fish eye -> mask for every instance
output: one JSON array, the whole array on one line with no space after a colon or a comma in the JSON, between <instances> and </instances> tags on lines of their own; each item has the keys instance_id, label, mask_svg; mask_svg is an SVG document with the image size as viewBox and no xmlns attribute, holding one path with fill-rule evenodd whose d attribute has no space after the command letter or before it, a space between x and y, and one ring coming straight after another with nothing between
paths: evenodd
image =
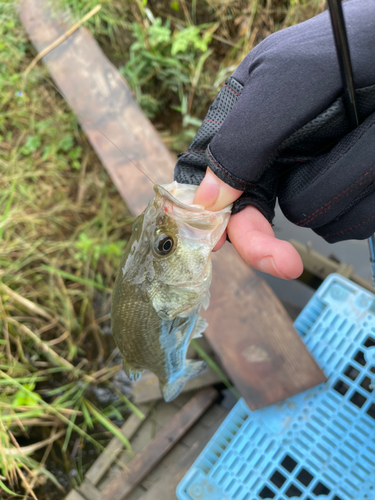
<instances>
[{"instance_id":1,"label":"fish eye","mask_svg":"<svg viewBox=\"0 0 375 500\"><path fill-rule=\"evenodd\" d=\"M154 244L154 249L157 254L163 256L170 255L168 254L172 253L175 248L175 242L174 238L170 235L168 234L163 233L159 234Z\"/></svg>"}]
</instances>

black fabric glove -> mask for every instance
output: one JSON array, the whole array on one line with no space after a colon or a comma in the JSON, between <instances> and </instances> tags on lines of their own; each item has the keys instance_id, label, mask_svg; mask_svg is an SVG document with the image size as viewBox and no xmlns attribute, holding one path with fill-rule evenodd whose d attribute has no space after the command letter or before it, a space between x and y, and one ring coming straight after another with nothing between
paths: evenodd
<instances>
[{"instance_id":1,"label":"black fabric glove","mask_svg":"<svg viewBox=\"0 0 375 500\"><path fill-rule=\"evenodd\" d=\"M208 167L223 181L245 193L234 203L233 214L250 204L256 206L271 223L277 196L281 208L286 217L295 224L311 228L330 243L348 239L365 239L375 231L375 0L347 0L343 5L351 53L360 123L357 129L350 131L342 96L343 89L328 11L300 24L271 35L251 51L221 89L188 150L180 155L175 168L175 179L182 183L200 184Z\"/></svg>"}]
</instances>

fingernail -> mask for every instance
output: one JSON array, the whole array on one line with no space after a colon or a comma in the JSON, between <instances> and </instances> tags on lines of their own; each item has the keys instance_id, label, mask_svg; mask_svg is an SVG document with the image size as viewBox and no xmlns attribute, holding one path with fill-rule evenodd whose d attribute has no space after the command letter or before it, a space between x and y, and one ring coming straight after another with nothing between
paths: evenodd
<instances>
[{"instance_id":1,"label":"fingernail","mask_svg":"<svg viewBox=\"0 0 375 500\"><path fill-rule=\"evenodd\" d=\"M268 256L259 260L257 264L258 269L263 272L274 275L276 274L279 275L279 273L275 265L273 257L269 256Z\"/></svg>"},{"instance_id":2,"label":"fingernail","mask_svg":"<svg viewBox=\"0 0 375 500\"><path fill-rule=\"evenodd\" d=\"M282 279L284 279L288 280L293 279L293 277L282 274L277 268L274 261L273 257L269 256L268 256L259 260L257 264L257 268L261 271L266 273L271 274Z\"/></svg>"}]
</instances>

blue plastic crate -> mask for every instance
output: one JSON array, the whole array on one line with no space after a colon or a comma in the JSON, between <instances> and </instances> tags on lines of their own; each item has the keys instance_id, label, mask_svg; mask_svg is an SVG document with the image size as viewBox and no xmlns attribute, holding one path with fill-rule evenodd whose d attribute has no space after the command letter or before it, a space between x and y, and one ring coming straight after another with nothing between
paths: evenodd
<instances>
[{"instance_id":1,"label":"blue plastic crate","mask_svg":"<svg viewBox=\"0 0 375 500\"><path fill-rule=\"evenodd\" d=\"M341 276L334 274L327 278L296 320L295 325L310 351L328 377L328 382L270 407L251 412L243 400L239 401L178 486L177 493L179 500L259 500L263 499L286 500L375 500L375 296Z\"/></svg>"}]
</instances>

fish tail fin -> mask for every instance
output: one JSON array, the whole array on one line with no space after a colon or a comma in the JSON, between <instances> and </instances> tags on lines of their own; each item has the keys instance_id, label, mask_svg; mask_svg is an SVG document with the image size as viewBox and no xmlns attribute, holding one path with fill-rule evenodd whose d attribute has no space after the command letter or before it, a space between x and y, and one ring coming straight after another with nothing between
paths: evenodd
<instances>
[{"instance_id":1,"label":"fish tail fin","mask_svg":"<svg viewBox=\"0 0 375 500\"><path fill-rule=\"evenodd\" d=\"M203 361L188 360L186 363L184 372L180 377L172 382L169 382L161 386L161 390L165 401L169 402L176 398L179 395L187 381L197 376L201 373L206 369L206 363Z\"/></svg>"},{"instance_id":2,"label":"fish tail fin","mask_svg":"<svg viewBox=\"0 0 375 500\"><path fill-rule=\"evenodd\" d=\"M136 381L140 378L143 373L144 370L139 370L135 369L128 363L124 361L123 362L123 367L126 374L130 380L135 382Z\"/></svg>"}]
</instances>

